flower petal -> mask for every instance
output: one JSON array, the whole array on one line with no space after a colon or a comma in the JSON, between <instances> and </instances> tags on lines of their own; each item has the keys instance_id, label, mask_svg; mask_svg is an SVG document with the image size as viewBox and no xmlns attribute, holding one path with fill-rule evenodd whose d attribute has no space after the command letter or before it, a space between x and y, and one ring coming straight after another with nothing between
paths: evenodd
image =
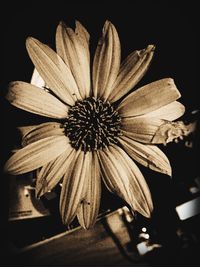
<instances>
[{"instance_id":1,"label":"flower petal","mask_svg":"<svg viewBox=\"0 0 200 267\"><path fill-rule=\"evenodd\" d=\"M176 100L180 97L180 94L174 83L173 79L169 78L165 78L151 83L144 86L138 89L127 96L120 104L118 109L121 116L126 117L133 116L142 115L155 110Z\"/></svg>"},{"instance_id":2,"label":"flower petal","mask_svg":"<svg viewBox=\"0 0 200 267\"><path fill-rule=\"evenodd\" d=\"M5 170L11 174L16 175L17 175L29 172L38 168L44 165L57 157L61 154L66 150L66 147L69 142L67 137L65 136L51 136L38 141L31 144L19 150L13 155L11 157L7 162L5 165Z\"/></svg>"},{"instance_id":3,"label":"flower petal","mask_svg":"<svg viewBox=\"0 0 200 267\"><path fill-rule=\"evenodd\" d=\"M185 107L180 102L176 101L175 101L171 103L153 111L148 113L144 115L141 115L140 118L158 118L170 121L176 120L177 119L183 115L185 111Z\"/></svg>"},{"instance_id":4,"label":"flower petal","mask_svg":"<svg viewBox=\"0 0 200 267\"><path fill-rule=\"evenodd\" d=\"M127 118L122 118L121 125L122 132L125 136L129 137L134 140L139 142L146 143L151 143L152 140L159 127L165 123L165 120L163 120L155 118L148 118L134 117L131 117Z\"/></svg>"},{"instance_id":5,"label":"flower petal","mask_svg":"<svg viewBox=\"0 0 200 267\"><path fill-rule=\"evenodd\" d=\"M74 78L79 89L79 92L82 98L83 99L90 96L90 69L89 46L89 35L82 25L78 21L76 24L76 28L75 32L70 28L69 28L62 22L57 26L56 39L56 46L57 52L61 57L70 69Z\"/></svg>"},{"instance_id":6,"label":"flower petal","mask_svg":"<svg viewBox=\"0 0 200 267\"><path fill-rule=\"evenodd\" d=\"M131 158L128 156L124 150L117 146L110 146L107 150L98 151L103 177L104 182L110 191L116 193L128 203L133 210L136 210L146 217L150 217L151 212L153 208L153 206L150 192L145 180L142 174Z\"/></svg>"},{"instance_id":7,"label":"flower petal","mask_svg":"<svg viewBox=\"0 0 200 267\"><path fill-rule=\"evenodd\" d=\"M77 99L81 99L76 83L72 75L70 70L60 57L48 46L31 37L29 37L26 42L27 50L32 61L40 75L45 82L53 93L59 98L66 103L70 105L73 105Z\"/></svg>"},{"instance_id":8,"label":"flower petal","mask_svg":"<svg viewBox=\"0 0 200 267\"><path fill-rule=\"evenodd\" d=\"M43 166L37 176L36 185L36 197L39 198L44 194L47 192L52 190L60 181L61 180L74 159L75 157L76 150L73 149L70 144L67 144L66 149L63 153L54 160Z\"/></svg>"},{"instance_id":9,"label":"flower petal","mask_svg":"<svg viewBox=\"0 0 200 267\"><path fill-rule=\"evenodd\" d=\"M61 193L60 198L60 211L62 218L64 224L68 225L73 220L77 213L77 210L82 200L81 198L85 182L87 182L87 172L86 174L88 163L89 165L89 157L87 152L86 154L82 151L76 151L75 157L74 159L67 170L63 180Z\"/></svg>"},{"instance_id":10,"label":"flower petal","mask_svg":"<svg viewBox=\"0 0 200 267\"><path fill-rule=\"evenodd\" d=\"M20 133L22 138L27 134L32 131L32 130L38 126L39 125L33 125L29 126L21 126L16 128L19 130L19 134Z\"/></svg>"},{"instance_id":11,"label":"flower petal","mask_svg":"<svg viewBox=\"0 0 200 267\"><path fill-rule=\"evenodd\" d=\"M85 50L88 55L88 60L90 57L89 46L89 42L90 36L88 32L79 21L76 21L75 25L76 24L75 32L79 37L81 41L83 46L85 46Z\"/></svg>"},{"instance_id":12,"label":"flower petal","mask_svg":"<svg viewBox=\"0 0 200 267\"><path fill-rule=\"evenodd\" d=\"M26 146L41 139L52 136L59 136L64 135L64 129L62 125L62 124L54 122L50 122L48 123L44 123L36 126L25 134L24 135L22 139L22 146Z\"/></svg>"},{"instance_id":13,"label":"flower petal","mask_svg":"<svg viewBox=\"0 0 200 267\"><path fill-rule=\"evenodd\" d=\"M148 48L139 51L135 51L128 56L123 62L121 65L117 78L113 86L113 89L108 99L110 102L114 102L121 98L123 96L139 82L142 78L148 69L150 65L154 53L155 47L154 45L150 45L146 47Z\"/></svg>"},{"instance_id":14,"label":"flower petal","mask_svg":"<svg viewBox=\"0 0 200 267\"><path fill-rule=\"evenodd\" d=\"M36 68L35 67L31 78L31 84L32 84L40 88L44 88L45 87L45 83L44 81L39 74Z\"/></svg>"},{"instance_id":15,"label":"flower petal","mask_svg":"<svg viewBox=\"0 0 200 267\"><path fill-rule=\"evenodd\" d=\"M95 223L97 218L100 205L101 192L101 188L100 169L98 159L96 153L89 153L88 155L90 159L89 158L90 163L88 167L87 174L87 179L88 179L87 183L85 183L83 191L84 192L82 201L79 207L77 215L80 224L83 228L88 229L92 227Z\"/></svg>"},{"instance_id":16,"label":"flower petal","mask_svg":"<svg viewBox=\"0 0 200 267\"><path fill-rule=\"evenodd\" d=\"M10 83L8 92L6 96L7 100L13 105L19 108L35 114L52 118L61 119L66 118L68 110L68 107L56 98L50 94L39 88L35 86L25 82L16 81Z\"/></svg>"},{"instance_id":17,"label":"flower petal","mask_svg":"<svg viewBox=\"0 0 200 267\"><path fill-rule=\"evenodd\" d=\"M153 145L144 145L124 136L122 136L118 139L121 144L123 148L128 154L128 155L139 163L155 171L163 173L169 175L170 177L172 172L171 167L169 161L165 154L157 147Z\"/></svg>"},{"instance_id":18,"label":"flower petal","mask_svg":"<svg viewBox=\"0 0 200 267\"><path fill-rule=\"evenodd\" d=\"M94 58L93 67L93 90L94 97L101 97L106 100L111 92L112 88L117 76L119 70L120 64L120 43L118 35L116 30L114 26L107 20L103 28L103 33L98 43Z\"/></svg>"}]
</instances>

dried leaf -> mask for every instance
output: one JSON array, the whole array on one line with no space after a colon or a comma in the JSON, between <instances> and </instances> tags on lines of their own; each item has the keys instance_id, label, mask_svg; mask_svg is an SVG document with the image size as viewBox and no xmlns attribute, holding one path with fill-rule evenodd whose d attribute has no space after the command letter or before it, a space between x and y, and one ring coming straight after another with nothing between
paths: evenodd
<instances>
[{"instance_id":1,"label":"dried leaf","mask_svg":"<svg viewBox=\"0 0 200 267\"><path fill-rule=\"evenodd\" d=\"M152 139L152 144L162 144L166 145L168 143L173 141L174 139L175 141L179 138L183 138L183 137L188 135L191 131L190 132L190 127L188 127L181 121L174 122L166 121L158 128L158 129L155 133Z\"/></svg>"}]
</instances>

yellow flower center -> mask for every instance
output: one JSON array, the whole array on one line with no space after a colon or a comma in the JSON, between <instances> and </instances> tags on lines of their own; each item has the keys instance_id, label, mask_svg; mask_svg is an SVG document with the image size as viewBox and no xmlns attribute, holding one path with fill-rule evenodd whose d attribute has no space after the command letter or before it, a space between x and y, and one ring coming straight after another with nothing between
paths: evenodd
<instances>
[{"instance_id":1,"label":"yellow flower center","mask_svg":"<svg viewBox=\"0 0 200 267\"><path fill-rule=\"evenodd\" d=\"M121 119L117 111L113 105L108 102L104 102L100 99L96 99L92 97L89 97L82 101L77 101L75 105L70 108L69 111L68 116L64 125L66 134L69 138L72 146L76 149L82 148L80 149L86 152L104 148L112 143L119 143L117 138L120 133Z\"/></svg>"}]
</instances>

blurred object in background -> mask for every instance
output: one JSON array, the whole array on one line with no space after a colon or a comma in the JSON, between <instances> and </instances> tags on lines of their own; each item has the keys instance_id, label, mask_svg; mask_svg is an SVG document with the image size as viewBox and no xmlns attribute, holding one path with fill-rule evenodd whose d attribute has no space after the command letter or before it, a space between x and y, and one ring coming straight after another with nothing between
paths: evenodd
<instances>
[{"instance_id":1,"label":"blurred object in background","mask_svg":"<svg viewBox=\"0 0 200 267\"><path fill-rule=\"evenodd\" d=\"M9 220L20 220L40 217L50 215L49 210L44 206L43 202L35 197L35 191L33 174L30 173L30 174L18 176L10 176L9 197L10 202L9 209Z\"/></svg>"}]
</instances>

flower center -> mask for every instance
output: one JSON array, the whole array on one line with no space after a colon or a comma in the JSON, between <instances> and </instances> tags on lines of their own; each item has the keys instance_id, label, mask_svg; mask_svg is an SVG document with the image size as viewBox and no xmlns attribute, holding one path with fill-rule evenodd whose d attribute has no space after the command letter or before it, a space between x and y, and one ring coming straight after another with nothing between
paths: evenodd
<instances>
[{"instance_id":1,"label":"flower center","mask_svg":"<svg viewBox=\"0 0 200 267\"><path fill-rule=\"evenodd\" d=\"M76 149L82 148L80 149L86 152L104 148L112 143L118 143L117 137L120 133L121 118L118 113L115 109L113 105L108 102L104 102L100 99L96 99L92 97L89 97L82 101L77 101L76 104L69 109L68 116L64 124L65 128L65 133L69 138L72 146Z\"/></svg>"}]
</instances>

